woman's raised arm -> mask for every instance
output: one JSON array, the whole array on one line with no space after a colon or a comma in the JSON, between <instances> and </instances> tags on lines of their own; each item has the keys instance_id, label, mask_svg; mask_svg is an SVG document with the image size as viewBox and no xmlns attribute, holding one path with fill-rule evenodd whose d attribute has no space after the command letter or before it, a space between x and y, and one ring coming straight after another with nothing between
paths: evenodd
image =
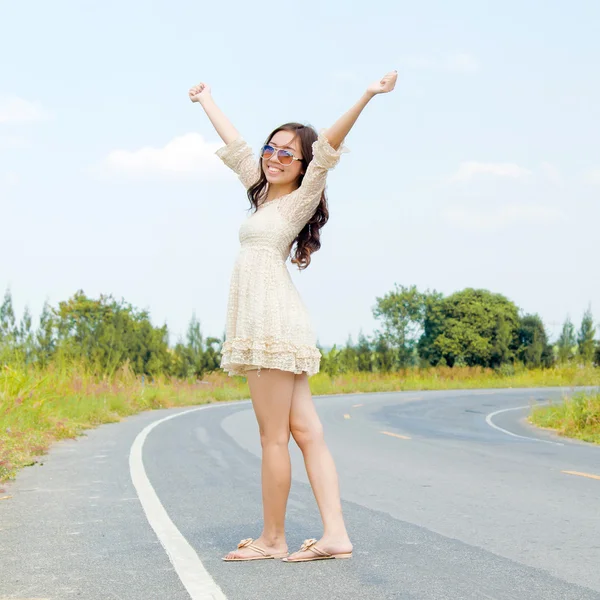
<instances>
[{"instance_id":1,"label":"woman's raised arm","mask_svg":"<svg viewBox=\"0 0 600 600\"><path fill-rule=\"evenodd\" d=\"M212 96L210 87L206 83L201 83L189 89L189 97L192 102L198 102L203 108L218 134L225 144L229 144L236 140L240 135L237 130L216 104Z\"/></svg>"},{"instance_id":2,"label":"woman's raised arm","mask_svg":"<svg viewBox=\"0 0 600 600\"><path fill-rule=\"evenodd\" d=\"M331 146L337 150L340 146L349 132L352 128L362 111L368 103L375 95L392 91L395 86L397 78L397 71L392 71L384 76L382 79L370 85L361 97L358 102L343 115L328 129L324 133Z\"/></svg>"}]
</instances>

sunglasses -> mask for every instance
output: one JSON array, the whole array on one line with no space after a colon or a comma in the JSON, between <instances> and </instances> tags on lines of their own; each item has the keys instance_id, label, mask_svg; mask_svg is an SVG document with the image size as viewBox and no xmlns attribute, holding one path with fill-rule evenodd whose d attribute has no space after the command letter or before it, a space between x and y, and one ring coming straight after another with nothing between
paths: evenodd
<instances>
[{"instance_id":1,"label":"sunglasses","mask_svg":"<svg viewBox=\"0 0 600 600\"><path fill-rule=\"evenodd\" d=\"M295 157L292 153L287 150L283 149L279 149L269 144L267 144L262 147L261 152L261 157L266 160L274 158L281 164L285 166L289 166L295 161L301 161L302 159Z\"/></svg>"}]
</instances>

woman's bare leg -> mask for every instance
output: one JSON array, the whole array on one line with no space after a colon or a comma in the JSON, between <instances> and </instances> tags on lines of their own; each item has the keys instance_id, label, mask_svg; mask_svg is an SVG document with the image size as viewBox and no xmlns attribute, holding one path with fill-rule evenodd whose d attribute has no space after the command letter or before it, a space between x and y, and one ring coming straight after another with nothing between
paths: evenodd
<instances>
[{"instance_id":1,"label":"woman's bare leg","mask_svg":"<svg viewBox=\"0 0 600 600\"><path fill-rule=\"evenodd\" d=\"M333 459L324 439L323 428L315 408L306 373L295 376L295 383L293 391L290 416L290 431L303 454L307 472L319 509L323 523L323 535L318 545L322 550L331 553L352 551L352 546L343 520L337 472ZM293 558L300 558L304 556L315 556L312 552L294 553Z\"/></svg>"},{"instance_id":2,"label":"woman's bare leg","mask_svg":"<svg viewBox=\"0 0 600 600\"><path fill-rule=\"evenodd\" d=\"M278 554L288 551L285 539L285 516L291 481L291 468L289 452L290 428L289 430L291 401L295 382L293 373L278 370L261 369L259 377L257 370L247 372L253 407L259 427L262 450L262 491L264 522L262 535L253 543L269 552ZM247 548L243 548L227 554L227 558L238 558L256 555L256 551Z\"/></svg>"}]
</instances>

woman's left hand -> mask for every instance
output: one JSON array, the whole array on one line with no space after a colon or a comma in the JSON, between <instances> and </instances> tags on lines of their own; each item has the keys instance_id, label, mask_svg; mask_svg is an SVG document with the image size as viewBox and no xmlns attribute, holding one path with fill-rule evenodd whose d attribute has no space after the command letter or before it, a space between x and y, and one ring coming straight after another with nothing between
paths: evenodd
<instances>
[{"instance_id":1,"label":"woman's left hand","mask_svg":"<svg viewBox=\"0 0 600 600\"><path fill-rule=\"evenodd\" d=\"M386 74L381 80L376 82L372 84L367 88L367 92L374 95L378 94L391 92L395 87L398 75L397 71L393 71Z\"/></svg>"}]
</instances>

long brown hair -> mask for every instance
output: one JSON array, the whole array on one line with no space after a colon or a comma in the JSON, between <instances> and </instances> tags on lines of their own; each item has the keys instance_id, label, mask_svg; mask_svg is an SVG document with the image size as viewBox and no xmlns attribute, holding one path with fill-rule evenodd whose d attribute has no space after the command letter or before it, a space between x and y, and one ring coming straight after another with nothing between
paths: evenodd
<instances>
[{"instance_id":1,"label":"long brown hair","mask_svg":"<svg viewBox=\"0 0 600 600\"><path fill-rule=\"evenodd\" d=\"M298 269L302 270L308 267L311 261L311 254L319 250L321 246L320 237L320 229L328 222L329 214L325 191L322 191L319 205L310 219L292 243L292 247L297 244L293 254L292 263L298 265ZM288 131L293 132L299 141L303 159L304 173L313 158L312 144L317 140L318 134L313 127L296 123L287 123L274 130L268 137L265 143L269 143L275 134L281 131ZM268 182L261 163L260 174L258 181L248 189L248 197L252 208L256 209L265 200L268 187ZM302 173L297 181L300 187L304 175Z\"/></svg>"}]
</instances>

